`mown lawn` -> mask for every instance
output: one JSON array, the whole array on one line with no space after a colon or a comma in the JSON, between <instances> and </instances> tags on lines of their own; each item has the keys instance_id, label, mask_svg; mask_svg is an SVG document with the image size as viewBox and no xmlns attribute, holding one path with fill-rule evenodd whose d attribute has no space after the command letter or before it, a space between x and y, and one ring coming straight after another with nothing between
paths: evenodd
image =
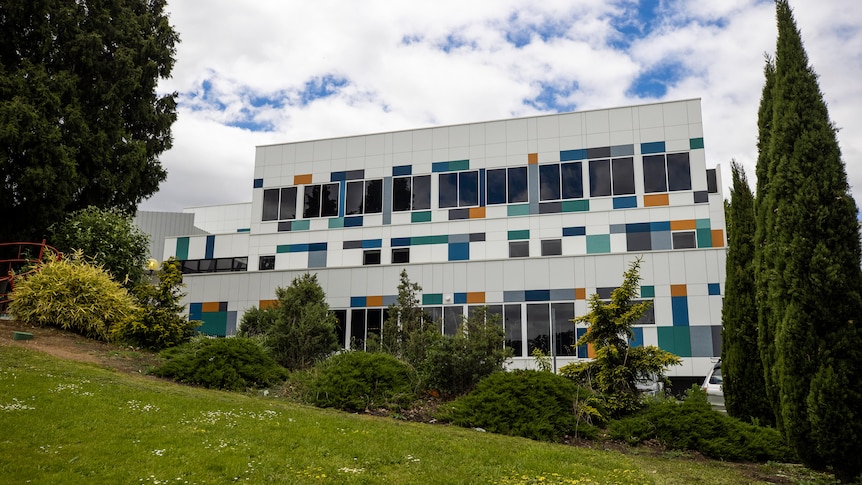
<instances>
[{"instance_id":1,"label":"mown lawn","mask_svg":"<svg viewBox=\"0 0 862 485\"><path fill-rule=\"evenodd\" d=\"M127 375L88 364L66 361L21 347L0 347L0 482L46 484L190 484L255 483L438 484L596 484L633 483L680 484L791 483L778 477L796 474L811 483L814 476L797 467L784 465L742 466L669 455L627 454L536 442L447 426L419 424L317 409L269 398L191 388L140 376Z\"/></svg>"}]
</instances>

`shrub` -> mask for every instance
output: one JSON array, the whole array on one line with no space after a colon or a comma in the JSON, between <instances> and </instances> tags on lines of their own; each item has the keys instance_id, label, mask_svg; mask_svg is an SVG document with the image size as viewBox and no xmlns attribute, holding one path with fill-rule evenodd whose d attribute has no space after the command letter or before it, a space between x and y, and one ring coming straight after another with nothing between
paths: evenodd
<instances>
[{"instance_id":1,"label":"shrub","mask_svg":"<svg viewBox=\"0 0 862 485\"><path fill-rule=\"evenodd\" d=\"M38 326L54 326L75 332L90 338L109 340L114 325L127 319L138 310L134 300L101 266L86 261L80 252L75 252L65 259L38 264L38 271L16 281L9 310L18 320Z\"/></svg>"},{"instance_id":2,"label":"shrub","mask_svg":"<svg viewBox=\"0 0 862 485\"><path fill-rule=\"evenodd\" d=\"M264 336L268 334L275 325L278 317L278 312L277 308L262 309L257 307L251 307L243 314L237 336L249 337Z\"/></svg>"},{"instance_id":3,"label":"shrub","mask_svg":"<svg viewBox=\"0 0 862 485\"><path fill-rule=\"evenodd\" d=\"M442 410L439 418L464 427L479 427L491 432L546 441L559 441L567 436L596 437L600 411L594 407L594 398L588 390L579 387L568 379L551 373L531 370L516 371L496 373L481 381L473 392L454 401Z\"/></svg>"},{"instance_id":4,"label":"shrub","mask_svg":"<svg viewBox=\"0 0 862 485\"><path fill-rule=\"evenodd\" d=\"M166 362L154 369L153 375L169 378L183 383L212 388L236 391L252 388L260 388L276 385L286 377L287 372L276 363L263 349L251 339L239 337L221 338L196 337L185 344L165 350L161 354Z\"/></svg>"},{"instance_id":5,"label":"shrub","mask_svg":"<svg viewBox=\"0 0 862 485\"><path fill-rule=\"evenodd\" d=\"M671 399L651 399L644 409L635 415L611 422L607 428L612 439L623 440L633 445L649 440L656 440L669 449L698 451L714 459L741 461L793 461L795 457L777 430L746 423L712 409L703 391L694 385L682 403Z\"/></svg>"},{"instance_id":6,"label":"shrub","mask_svg":"<svg viewBox=\"0 0 862 485\"><path fill-rule=\"evenodd\" d=\"M320 407L331 407L347 411L360 411L373 408L400 409L409 405L415 398L414 390L417 379L415 372L407 365L389 354L356 351L341 353L333 356L317 366L317 374L309 385L308 392L312 403Z\"/></svg>"}]
</instances>

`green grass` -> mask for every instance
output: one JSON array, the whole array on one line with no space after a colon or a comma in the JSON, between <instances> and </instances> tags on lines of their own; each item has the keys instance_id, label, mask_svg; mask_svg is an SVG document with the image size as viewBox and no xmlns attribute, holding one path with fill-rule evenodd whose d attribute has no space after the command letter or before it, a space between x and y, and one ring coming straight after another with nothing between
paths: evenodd
<instances>
[{"instance_id":1,"label":"green grass","mask_svg":"<svg viewBox=\"0 0 862 485\"><path fill-rule=\"evenodd\" d=\"M237 482L255 483L460 484L572 483L583 484L643 483L758 483L741 469L725 463L611 452L535 442L446 426L417 424L311 408L270 398L185 387L145 377L130 376L90 365L61 360L18 347L0 347L0 479L3 483L210 484ZM778 466L778 474L788 470Z\"/></svg>"}]
</instances>

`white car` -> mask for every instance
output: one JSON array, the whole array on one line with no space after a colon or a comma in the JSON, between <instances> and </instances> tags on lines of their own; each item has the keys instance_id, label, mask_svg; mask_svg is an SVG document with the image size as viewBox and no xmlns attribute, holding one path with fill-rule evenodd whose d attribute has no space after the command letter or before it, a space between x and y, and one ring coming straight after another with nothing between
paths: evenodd
<instances>
[{"instance_id":1,"label":"white car","mask_svg":"<svg viewBox=\"0 0 862 485\"><path fill-rule=\"evenodd\" d=\"M707 395L708 402L716 409L726 413L722 385L723 383L721 367L721 361L719 360L713 367L706 377L701 387Z\"/></svg>"}]
</instances>

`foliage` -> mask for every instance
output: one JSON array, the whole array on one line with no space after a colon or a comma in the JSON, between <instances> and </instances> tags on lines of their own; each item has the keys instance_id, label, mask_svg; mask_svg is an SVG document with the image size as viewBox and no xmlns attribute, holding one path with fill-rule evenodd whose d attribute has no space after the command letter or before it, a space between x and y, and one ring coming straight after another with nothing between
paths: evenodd
<instances>
[{"instance_id":1,"label":"foliage","mask_svg":"<svg viewBox=\"0 0 862 485\"><path fill-rule=\"evenodd\" d=\"M94 339L109 340L113 326L132 316L137 308L134 300L123 287L116 283L102 267L85 259L81 252L69 254L63 259L39 264L39 271L18 279L15 284L9 310L18 320L35 325L59 327Z\"/></svg>"},{"instance_id":2,"label":"foliage","mask_svg":"<svg viewBox=\"0 0 862 485\"><path fill-rule=\"evenodd\" d=\"M155 286L148 283L141 283L136 287L135 294L141 307L130 317L111 328L114 340L125 342L137 347L157 351L186 342L195 334L195 329L201 322L187 320L184 316L185 307L180 303L183 297L182 288L182 274L179 261L173 257L163 262L158 274L159 284Z\"/></svg>"},{"instance_id":3,"label":"foliage","mask_svg":"<svg viewBox=\"0 0 862 485\"><path fill-rule=\"evenodd\" d=\"M504 364L512 355L512 349L503 346L505 334L498 315L488 313L486 308L480 308L462 321L453 336L442 336L434 340L420 371L426 388L447 396L457 396L470 391L484 378L496 372L502 371Z\"/></svg>"},{"instance_id":4,"label":"foliage","mask_svg":"<svg viewBox=\"0 0 862 485\"><path fill-rule=\"evenodd\" d=\"M243 314L237 336L246 337L262 337L268 334L274 327L278 317L279 313L276 308L265 308L252 307Z\"/></svg>"},{"instance_id":5,"label":"foliage","mask_svg":"<svg viewBox=\"0 0 862 485\"><path fill-rule=\"evenodd\" d=\"M306 273L294 279L289 287L275 289L279 303L275 310L278 314L275 322L266 335L266 340L273 356L279 364L291 370L300 369L313 365L316 361L329 355L339 348L335 327L337 320L325 300L325 295L317 280L317 276Z\"/></svg>"},{"instance_id":6,"label":"foliage","mask_svg":"<svg viewBox=\"0 0 862 485\"><path fill-rule=\"evenodd\" d=\"M655 346L629 347L629 340L635 337L631 328L649 306L649 302L634 303L639 285L639 271L641 259L634 260L625 274L623 284L613 291L610 302L605 303L594 293L589 301L590 312L573 320L588 324L588 331L577 341L576 346L591 344L595 350L595 358L589 361L575 362L562 367L559 372L601 395L606 409L610 416L619 416L637 410L641 404L641 396L637 386L638 382L649 382L657 378L662 380L666 368L681 363L680 358Z\"/></svg>"},{"instance_id":7,"label":"foliage","mask_svg":"<svg viewBox=\"0 0 862 485\"><path fill-rule=\"evenodd\" d=\"M746 421L756 421L762 424L774 423L774 416L767 397L757 338L757 311L754 299L755 290L754 255L753 239L755 230L754 211L754 197L750 189L742 166L732 161L733 182L727 220L733 222L728 225L728 247L726 265L725 295L722 316L723 325L722 336L722 358L723 390L727 410L730 415Z\"/></svg>"},{"instance_id":8,"label":"foliage","mask_svg":"<svg viewBox=\"0 0 862 485\"><path fill-rule=\"evenodd\" d=\"M176 118L176 94L156 94L158 81L170 77L179 36L169 24L165 0L81 2L56 0L28 1L4 1L0 10L0 122L0 233L10 240L41 241L48 226L68 212L92 205L105 208L116 207L132 213L140 201L156 192L167 175L157 157L171 146L171 126Z\"/></svg>"},{"instance_id":9,"label":"foliage","mask_svg":"<svg viewBox=\"0 0 862 485\"><path fill-rule=\"evenodd\" d=\"M806 465L816 468L832 467L840 478L849 480L862 473L862 439L862 419L854 419L862 405L862 389L852 384L862 372L862 331L857 323L862 310L862 279L858 211L850 191L834 128L787 1L776 0L778 35L773 83L769 93L772 112L768 124L761 124L761 134L768 144L760 152L769 177L763 193L758 194L758 212L762 229L758 290L764 304L759 325L764 341L775 345L762 350L768 391L772 397L778 426Z\"/></svg>"},{"instance_id":10,"label":"foliage","mask_svg":"<svg viewBox=\"0 0 862 485\"><path fill-rule=\"evenodd\" d=\"M320 407L331 407L347 411L356 412L374 408L400 409L409 405L415 398L416 373L406 364L389 354L358 351L351 351L334 355L318 365L318 372L310 384L308 393L312 403Z\"/></svg>"},{"instance_id":11,"label":"foliage","mask_svg":"<svg viewBox=\"0 0 862 485\"><path fill-rule=\"evenodd\" d=\"M223 390L240 391L250 388L261 388L276 385L286 377L286 371L278 365L265 351L262 347L250 339L238 337L224 338L212 338L199 336L184 344L164 350L161 355L166 361L152 371L155 376L170 378L182 383Z\"/></svg>"},{"instance_id":12,"label":"foliage","mask_svg":"<svg viewBox=\"0 0 862 485\"><path fill-rule=\"evenodd\" d=\"M601 414L596 407L595 399L589 391L576 385L569 379L547 372L527 370L495 373L480 382L474 391L457 399L441 410L440 418L457 425L467 427L477 427L496 433L548 441L559 441L568 436L595 437Z\"/></svg>"},{"instance_id":13,"label":"foliage","mask_svg":"<svg viewBox=\"0 0 862 485\"><path fill-rule=\"evenodd\" d=\"M541 348L535 347L531 353L531 355L534 359L537 370L544 372L551 372L552 368L552 362L551 357L547 355L543 352Z\"/></svg>"},{"instance_id":14,"label":"foliage","mask_svg":"<svg viewBox=\"0 0 862 485\"><path fill-rule=\"evenodd\" d=\"M398 288L397 302L389 306L388 318L383 324L382 333L383 337L380 343L380 351L386 352L406 362L417 369L422 368L429 351L435 341L439 340L439 327L433 324L425 312L420 306L418 295L423 289L416 283L411 282L406 270L401 270ZM374 343L370 338L368 343L373 350Z\"/></svg>"},{"instance_id":15,"label":"foliage","mask_svg":"<svg viewBox=\"0 0 862 485\"><path fill-rule=\"evenodd\" d=\"M693 385L682 402L669 398L649 400L645 408L635 415L609 422L608 429L611 438L627 441L631 446L654 439L669 449L697 451L715 459L739 461L794 461L794 455L777 430L746 423L714 410L708 402L704 391Z\"/></svg>"}]
</instances>

